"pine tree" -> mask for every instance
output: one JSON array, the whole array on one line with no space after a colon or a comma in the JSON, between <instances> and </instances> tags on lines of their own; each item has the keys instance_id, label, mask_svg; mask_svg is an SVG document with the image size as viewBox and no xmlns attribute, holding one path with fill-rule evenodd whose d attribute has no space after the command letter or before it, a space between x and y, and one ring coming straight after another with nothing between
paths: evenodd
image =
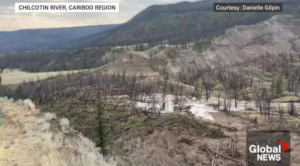
<instances>
[{"instance_id":1,"label":"pine tree","mask_svg":"<svg viewBox=\"0 0 300 166\"><path fill-rule=\"evenodd\" d=\"M101 102L99 102L96 106L96 116L95 125L94 127L96 140L95 142L97 147L101 148L101 152L104 156L105 155L108 153L108 127L106 123L105 114L105 103Z\"/></svg>"},{"instance_id":2,"label":"pine tree","mask_svg":"<svg viewBox=\"0 0 300 166\"><path fill-rule=\"evenodd\" d=\"M282 85L282 77L278 77L276 81L275 87L275 91L276 97L279 97L282 93L283 92Z\"/></svg>"},{"instance_id":3,"label":"pine tree","mask_svg":"<svg viewBox=\"0 0 300 166\"><path fill-rule=\"evenodd\" d=\"M275 83L274 77L271 84L270 91L273 98L276 93L275 88L276 81Z\"/></svg>"}]
</instances>

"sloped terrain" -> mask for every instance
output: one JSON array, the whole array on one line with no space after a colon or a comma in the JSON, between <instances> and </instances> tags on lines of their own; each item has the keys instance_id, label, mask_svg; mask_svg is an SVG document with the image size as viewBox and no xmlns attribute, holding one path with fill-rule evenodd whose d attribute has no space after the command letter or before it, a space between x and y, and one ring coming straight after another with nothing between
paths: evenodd
<instances>
[{"instance_id":1,"label":"sloped terrain","mask_svg":"<svg viewBox=\"0 0 300 166\"><path fill-rule=\"evenodd\" d=\"M206 39L214 37L224 33L226 29L238 25L249 25L266 20L278 13L267 12L249 13L243 12L237 13L233 12L223 13L213 12L213 3L216 2L274 2L281 2L282 0L255 0L257 1L249 0L212 0L208 1L184 2L175 4L161 5L154 5L149 7L134 17L126 23L107 31L100 33L98 33L75 40L52 48L55 49L72 49L90 47L117 46L131 45L147 43L158 43L162 41L169 40L170 44L179 44L193 40ZM297 14L298 11L294 12L295 10L299 10L299 1L295 1L283 0L283 10L284 12Z\"/></svg>"},{"instance_id":2,"label":"sloped terrain","mask_svg":"<svg viewBox=\"0 0 300 166\"><path fill-rule=\"evenodd\" d=\"M255 24L247 26L236 26L227 30L225 35L222 35L209 42L211 43L209 47L207 46L204 47L204 43L197 44L187 44L187 46L177 45L167 45L157 46L144 51L145 56L150 58L139 59L125 58L121 57L115 61L115 65L110 65L110 68L127 68L128 64L133 64L133 61L141 66L136 67L137 71L144 67L149 71L152 70L163 75L169 74L168 75L177 77L180 72L185 74L197 71L198 70L207 68L208 66L213 67L217 65L228 65L245 62L265 55L276 56L285 53L292 53L294 54L298 52L300 47L299 43L300 27L299 29L300 20L289 15L276 15L268 20ZM133 53L126 53L129 54L142 54L137 52ZM134 65L128 65L132 68L136 66ZM197 48L201 48L201 51L198 51ZM130 62L126 60L131 59ZM119 72L123 70L118 70Z\"/></svg>"},{"instance_id":3,"label":"sloped terrain","mask_svg":"<svg viewBox=\"0 0 300 166\"><path fill-rule=\"evenodd\" d=\"M64 165L76 166L117 165L114 161L106 162L91 140L109 154L115 156L123 166L161 166L229 166L246 165L246 130L292 130L291 166L299 166L300 139L299 100L300 83L299 78L300 73L299 34L299 18L283 15L278 15L266 21L257 22L271 17L274 13L253 13L229 14L206 12L213 1L203 2L185 3L150 7L119 28L105 32L104 36L93 35L92 41L88 36L79 44L84 48L86 40L96 45L113 44L113 47L102 47L78 49L67 51L26 52L1 56L0 67L19 68L33 72L46 71L52 69L60 70L67 69L96 68L90 71L30 82L7 84L7 73L3 74L4 84L0 89L0 95L23 99L30 98L37 104L43 113L39 113L32 102L27 100L14 103L6 98L0 104L3 123L0 130L0 164L5 165L17 164L22 165L42 164L51 166ZM161 41L158 45L147 44L141 45L128 45L128 43L151 42L156 40ZM19 72L19 79L29 78L33 73ZM220 35L227 27L242 23L246 25L229 28L224 35ZM188 42L191 36L202 39ZM166 37L170 39L170 43L163 41ZM148 75L156 77L144 77L138 74ZM175 46L177 38L181 41ZM13 82L18 75L9 80ZM115 46L121 43L127 46ZM184 23L175 22L181 19ZM164 33L157 35L158 30ZM215 36L210 39L202 38ZM194 34L200 32L199 36ZM192 20L196 20L194 25Z\"/></svg>"},{"instance_id":4,"label":"sloped terrain","mask_svg":"<svg viewBox=\"0 0 300 166\"><path fill-rule=\"evenodd\" d=\"M113 143L117 154L124 156L132 163L138 165L153 165L180 166L201 165L205 166L218 165L246 165L245 149L246 145L246 130L268 130L285 129L299 126L299 118L293 117L289 120L280 120L276 115L273 122L267 122L265 118L257 113L249 111L250 112L233 112L228 114L223 112L212 113L216 123L206 121L192 117L183 112L179 113L165 114L156 119L133 117L125 124L125 130L122 135ZM295 131L292 135L292 145L293 149L291 153L292 158L291 163L295 166L300 164L297 154L300 150L299 137ZM259 119L259 123L253 123L251 119L255 117ZM293 123L297 120L297 125Z\"/></svg>"},{"instance_id":5,"label":"sloped terrain","mask_svg":"<svg viewBox=\"0 0 300 166\"><path fill-rule=\"evenodd\" d=\"M288 15L277 15L266 21L252 25L246 26L236 26L227 30L225 35L224 35L212 41L212 47L207 51L203 53L203 54L207 60L212 66L214 62L228 65L246 61L250 59L256 58L262 55L269 54L273 56L283 53L294 52L298 52L300 46L298 40L299 40L300 30L299 26L300 20L298 19L294 19Z\"/></svg>"},{"instance_id":6,"label":"sloped terrain","mask_svg":"<svg viewBox=\"0 0 300 166\"><path fill-rule=\"evenodd\" d=\"M163 74L167 74L171 76L178 76L179 72L187 73L193 71L206 68L208 65L206 61L200 53L190 48L186 49L180 46L168 46L168 47L151 58L151 62L153 66L154 69L159 71Z\"/></svg>"},{"instance_id":7,"label":"sloped terrain","mask_svg":"<svg viewBox=\"0 0 300 166\"><path fill-rule=\"evenodd\" d=\"M126 71L127 75L137 75L144 74L149 76L159 74L156 72L152 71L149 61L150 60L150 56L148 54L141 52L127 52L127 53L119 57L118 59L114 60L106 65L103 65L105 66L99 68L100 71L105 71L110 74L122 74Z\"/></svg>"},{"instance_id":8,"label":"sloped terrain","mask_svg":"<svg viewBox=\"0 0 300 166\"><path fill-rule=\"evenodd\" d=\"M173 45L163 44L152 47L146 45L142 51L134 50L134 46L109 49L107 48L89 48L70 51L60 51L30 52L2 55L0 58L0 68L20 68L23 70L31 72L43 71L74 70L99 67L101 72L120 74L127 70L127 74L142 73L149 75L156 75L159 73L163 75L167 74L171 76L177 77L180 72L187 74L197 70L218 65L229 65L246 61L268 54L272 56L276 56L282 53L297 53L300 47L299 42L300 29L299 28L299 19L288 15L276 15L270 19L259 23L247 26L236 26L227 30L225 35L222 35L212 40L208 40L180 45Z\"/></svg>"},{"instance_id":9,"label":"sloped terrain","mask_svg":"<svg viewBox=\"0 0 300 166\"><path fill-rule=\"evenodd\" d=\"M63 43L95 33L107 30L111 28L117 27L119 25L98 25L96 26L70 27L71 28L60 28L38 29L27 29L15 31L4 32L4 31L0 32L0 54L3 53L19 51L23 51L38 50L47 48L51 46Z\"/></svg>"},{"instance_id":10,"label":"sloped terrain","mask_svg":"<svg viewBox=\"0 0 300 166\"><path fill-rule=\"evenodd\" d=\"M195 70L206 68L208 65L202 55L198 52L190 48L186 49L180 46L171 46L167 45L165 46L159 46L151 48L142 52L136 51L129 51L122 55L118 53L111 53L107 54L102 58L108 59L109 56L111 62L101 67L97 70L105 73L116 74L121 74L125 72L128 75L146 75L150 76L159 75L169 75L177 78L179 71L188 72Z\"/></svg>"},{"instance_id":11,"label":"sloped terrain","mask_svg":"<svg viewBox=\"0 0 300 166\"><path fill-rule=\"evenodd\" d=\"M65 79L59 78L43 80L39 82L20 84L16 91L9 91L7 85L0 89L2 94L21 97L29 97L42 105L43 110L54 112L60 117L68 117L71 125L92 139L94 133L89 130L94 119L98 119L95 115L93 108L97 95L102 95L102 102L107 102L105 115L109 128L111 141L108 148L116 155L125 160L127 164L146 165L180 165L184 166L197 165L210 166L217 163L225 165L245 165L245 133L247 129L276 130L280 129L293 131L292 144L292 160L293 166L300 165L297 156L299 149L299 117L297 112L291 115L288 107L291 103L285 104L283 115L279 112L283 107L274 103L271 108L271 114L266 114L267 108L264 100L257 101L265 97L259 94L255 97L256 86L262 84L249 84L250 80L242 81L247 75L250 79L252 75L261 74L265 82L270 83L272 79L272 73L266 72L272 70L263 68L264 72L248 73L243 72L248 68L241 65L240 67L232 66L232 70L240 71L239 75L232 75L225 67L214 73L210 73L212 85L221 84L218 88L211 88L222 92L220 111L211 113L215 122L209 122L191 115L188 111L174 111L169 114L163 114L162 110L156 117L152 117L150 113L141 112L130 106L132 99L135 103L143 100L148 103L152 102L163 103L165 99L158 99L151 93L159 91L176 94L185 94L185 90L178 86L178 81L173 85L164 80L153 79L153 82L139 77L119 77L104 75L91 75L91 73L81 74L66 77ZM243 86L237 92L239 98L244 97L243 91L250 89L253 97L243 102L238 101L238 109L232 108L232 112L224 110L226 99L222 97L228 97L233 104L234 97L221 88L225 89L228 81L233 85ZM283 68L281 64L285 63L284 59L271 59L267 57L258 60L269 64L280 73ZM121 58L116 59L116 63L123 62L122 58L129 59L131 54L133 62L146 61L149 57L137 52L125 55ZM247 102L252 99L251 105L262 101L264 109L262 115L255 110L245 111ZM202 110L208 107L217 109L218 98L210 98L214 103L202 109L189 106L195 114L201 114ZM260 69L260 63L251 63L256 70ZM138 96L147 93L150 101ZM285 79L283 89L287 91L287 84ZM186 94L196 97L195 91ZM206 100L205 93L198 97ZM295 58L292 62L296 64L300 60ZM298 66L289 69L292 74L294 70ZM167 57L164 52L159 58ZM264 84L264 88L268 88L270 84ZM256 110L259 110L260 106L256 104ZM217 80L218 72L221 77ZM273 65L272 61L279 62ZM296 110L300 109L298 104ZM164 106L168 108L168 103Z\"/></svg>"},{"instance_id":12,"label":"sloped terrain","mask_svg":"<svg viewBox=\"0 0 300 166\"><path fill-rule=\"evenodd\" d=\"M103 156L98 153L98 150L92 142L77 132L76 132L69 127L69 123L67 119L61 120L61 128L56 129L54 133L52 130L52 120L57 118L55 114L47 113L42 114L29 99L15 102L6 98L1 98L1 116L0 137L0 165L7 166L15 165L30 166L59 166L63 165L76 166L80 165L85 166L115 166L118 164L110 158L108 162Z\"/></svg>"},{"instance_id":13,"label":"sloped terrain","mask_svg":"<svg viewBox=\"0 0 300 166\"><path fill-rule=\"evenodd\" d=\"M126 53L126 51L119 50L114 52L115 53L110 53L107 48L87 48L85 49L81 49L69 51L30 51L26 52L14 53L0 55L0 68L4 69L8 68L13 69L17 68L29 72L42 72L51 71L72 70L76 70L92 68L98 67L107 63L111 61L120 54Z\"/></svg>"}]
</instances>

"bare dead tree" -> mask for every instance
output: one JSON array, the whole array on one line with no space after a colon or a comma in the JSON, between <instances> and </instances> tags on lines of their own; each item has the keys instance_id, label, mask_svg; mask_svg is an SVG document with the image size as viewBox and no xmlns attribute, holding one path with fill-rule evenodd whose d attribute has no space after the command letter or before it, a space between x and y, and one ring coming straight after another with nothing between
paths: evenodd
<instances>
[{"instance_id":1,"label":"bare dead tree","mask_svg":"<svg viewBox=\"0 0 300 166\"><path fill-rule=\"evenodd\" d=\"M253 88L253 92L251 93L253 93L255 97L256 107L258 107L260 112L260 116L261 115L263 114L262 109L262 102L259 90L255 85Z\"/></svg>"},{"instance_id":2,"label":"bare dead tree","mask_svg":"<svg viewBox=\"0 0 300 166\"><path fill-rule=\"evenodd\" d=\"M291 116L293 116L297 114L296 112L296 108L294 104L294 103L293 99L290 103L289 111L290 110L289 112Z\"/></svg>"},{"instance_id":3,"label":"bare dead tree","mask_svg":"<svg viewBox=\"0 0 300 166\"><path fill-rule=\"evenodd\" d=\"M190 105L189 106L188 99L184 96L176 95L173 100L174 108L174 110L179 110L177 111L182 112L184 110L188 109Z\"/></svg>"},{"instance_id":4,"label":"bare dead tree","mask_svg":"<svg viewBox=\"0 0 300 166\"><path fill-rule=\"evenodd\" d=\"M160 108L159 100L160 100L158 96L154 94L151 95L153 96L149 96L150 100L145 106L138 106L140 105L136 102L134 102L133 101L132 106L135 112L134 115L136 116L140 116L140 113L144 114L146 116L151 119L155 119L159 117L161 115Z\"/></svg>"},{"instance_id":5,"label":"bare dead tree","mask_svg":"<svg viewBox=\"0 0 300 166\"><path fill-rule=\"evenodd\" d=\"M224 93L223 106L223 111L225 111L230 112L232 100L232 94L233 94L232 90L224 89Z\"/></svg>"},{"instance_id":6,"label":"bare dead tree","mask_svg":"<svg viewBox=\"0 0 300 166\"><path fill-rule=\"evenodd\" d=\"M211 81L211 73L207 73L203 76L202 77L202 83L204 87L205 91L206 99L207 101L210 97L210 90L212 86Z\"/></svg>"},{"instance_id":7,"label":"bare dead tree","mask_svg":"<svg viewBox=\"0 0 300 166\"><path fill-rule=\"evenodd\" d=\"M219 110L221 102L220 99L220 93L219 91L218 98L218 103L217 107Z\"/></svg>"},{"instance_id":8,"label":"bare dead tree","mask_svg":"<svg viewBox=\"0 0 300 166\"><path fill-rule=\"evenodd\" d=\"M131 86L130 99L130 107L133 99L134 93L134 91L137 79L136 76L134 76L132 77Z\"/></svg>"},{"instance_id":9,"label":"bare dead tree","mask_svg":"<svg viewBox=\"0 0 300 166\"><path fill-rule=\"evenodd\" d=\"M299 78L296 85L295 86L295 96L298 96L298 91L300 83L300 78Z\"/></svg>"}]
</instances>

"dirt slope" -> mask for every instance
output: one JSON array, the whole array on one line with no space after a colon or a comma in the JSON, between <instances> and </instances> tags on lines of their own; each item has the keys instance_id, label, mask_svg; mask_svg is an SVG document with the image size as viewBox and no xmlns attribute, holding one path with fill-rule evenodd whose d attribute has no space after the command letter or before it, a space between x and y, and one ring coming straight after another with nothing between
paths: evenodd
<instances>
[{"instance_id":1,"label":"dirt slope","mask_svg":"<svg viewBox=\"0 0 300 166\"><path fill-rule=\"evenodd\" d=\"M78 133L72 136L67 137L67 134L77 133L75 131L68 127L67 119L61 120L61 124L64 128L63 133L56 128L57 133L54 133L50 130L51 126L51 120L56 118L55 114L48 113L44 114L40 114L33 104L29 100L21 101L14 103L6 99L1 98L0 106L2 111L1 119L2 123L0 130L0 165L5 166L76 166L80 165L85 166L115 166L118 164L112 161L106 162L102 156L98 152L93 143Z\"/></svg>"},{"instance_id":2,"label":"dirt slope","mask_svg":"<svg viewBox=\"0 0 300 166\"><path fill-rule=\"evenodd\" d=\"M206 59L212 66L214 61L217 61L224 64L229 64L237 62L241 62L251 58L259 56L267 52L271 54L277 54L282 52L297 51L300 47L299 41L300 29L300 25L299 27L300 20L292 18L292 16L284 15L276 15L270 19L253 25L247 26L236 26L233 28L227 30L226 34L214 40L211 49L204 53Z\"/></svg>"},{"instance_id":3,"label":"dirt slope","mask_svg":"<svg viewBox=\"0 0 300 166\"><path fill-rule=\"evenodd\" d=\"M127 75L138 75L142 74L150 76L157 75L158 73L153 71L149 63L150 55L142 52L128 51L130 52L128 52L116 59L106 65L99 68L100 71L105 71L106 73L113 74L122 74L125 70L126 74Z\"/></svg>"},{"instance_id":4,"label":"dirt slope","mask_svg":"<svg viewBox=\"0 0 300 166\"><path fill-rule=\"evenodd\" d=\"M244 26L245 25L238 25L227 30L225 35L220 36L214 39L211 46L205 51L201 53L190 48L184 48L181 46L173 46L169 45L161 46L157 46L143 52L136 52L132 51L125 54L107 65L104 69L111 73L123 72L125 69L132 73L140 72L147 73L150 75L167 72L170 75L176 76L181 70L185 73L189 73L200 68L205 68L208 66L214 66L217 62L227 66L238 62L243 62L258 56L268 53L275 56L281 53L298 52L300 49L300 25L300 19L296 19L289 15L276 15L270 19L256 24Z\"/></svg>"},{"instance_id":5,"label":"dirt slope","mask_svg":"<svg viewBox=\"0 0 300 166\"><path fill-rule=\"evenodd\" d=\"M270 130L270 126L275 125L265 123L258 126L251 124L249 120L244 119L237 116L229 116L222 113L215 113L214 117L218 123L220 128L216 127L218 125L185 117L186 115L175 116L171 115L165 119L159 118L140 128L136 128L126 132L116 142L116 148L117 153L130 159L132 163L138 166L140 165L151 166L158 166L162 165L167 166L218 166L222 165L229 166L246 166L246 130ZM300 143L299 136L292 132L292 139L291 166L300 166L300 161L298 155L300 148Z\"/></svg>"}]
</instances>

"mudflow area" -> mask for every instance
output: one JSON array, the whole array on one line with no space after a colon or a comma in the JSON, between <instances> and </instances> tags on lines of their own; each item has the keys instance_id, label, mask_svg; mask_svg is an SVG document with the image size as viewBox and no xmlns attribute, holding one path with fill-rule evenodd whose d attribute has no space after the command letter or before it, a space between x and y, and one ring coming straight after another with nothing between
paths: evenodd
<instances>
[{"instance_id":1,"label":"mudflow area","mask_svg":"<svg viewBox=\"0 0 300 166\"><path fill-rule=\"evenodd\" d=\"M275 114L272 116L273 122L267 121L268 117L264 115L260 115L259 110L256 106L255 102L236 101L238 107L235 107L235 100L231 101L230 111L226 112L222 111L224 104L222 103L224 99L212 98L208 100L204 99L198 100L194 98L180 97L177 96L156 94L156 97L150 97L140 96L139 101L134 103L137 109L142 110L151 110L155 111L160 110L165 115L153 120L145 120L147 125L141 130L131 131L120 138L116 141L116 145L120 147L117 153L125 156L137 165L156 165L179 166L185 165L194 166L200 166L204 165L211 166L225 165L229 166L246 165L246 130L269 130L276 129L283 124L290 124L289 120L282 120ZM292 143L291 160L292 166L300 165L300 159L296 156L300 151L300 140L298 135L292 132ZM288 109L288 104L284 103L272 103L270 107L274 108L280 106L285 109ZM294 105L299 109L299 104Z\"/></svg>"}]
</instances>

